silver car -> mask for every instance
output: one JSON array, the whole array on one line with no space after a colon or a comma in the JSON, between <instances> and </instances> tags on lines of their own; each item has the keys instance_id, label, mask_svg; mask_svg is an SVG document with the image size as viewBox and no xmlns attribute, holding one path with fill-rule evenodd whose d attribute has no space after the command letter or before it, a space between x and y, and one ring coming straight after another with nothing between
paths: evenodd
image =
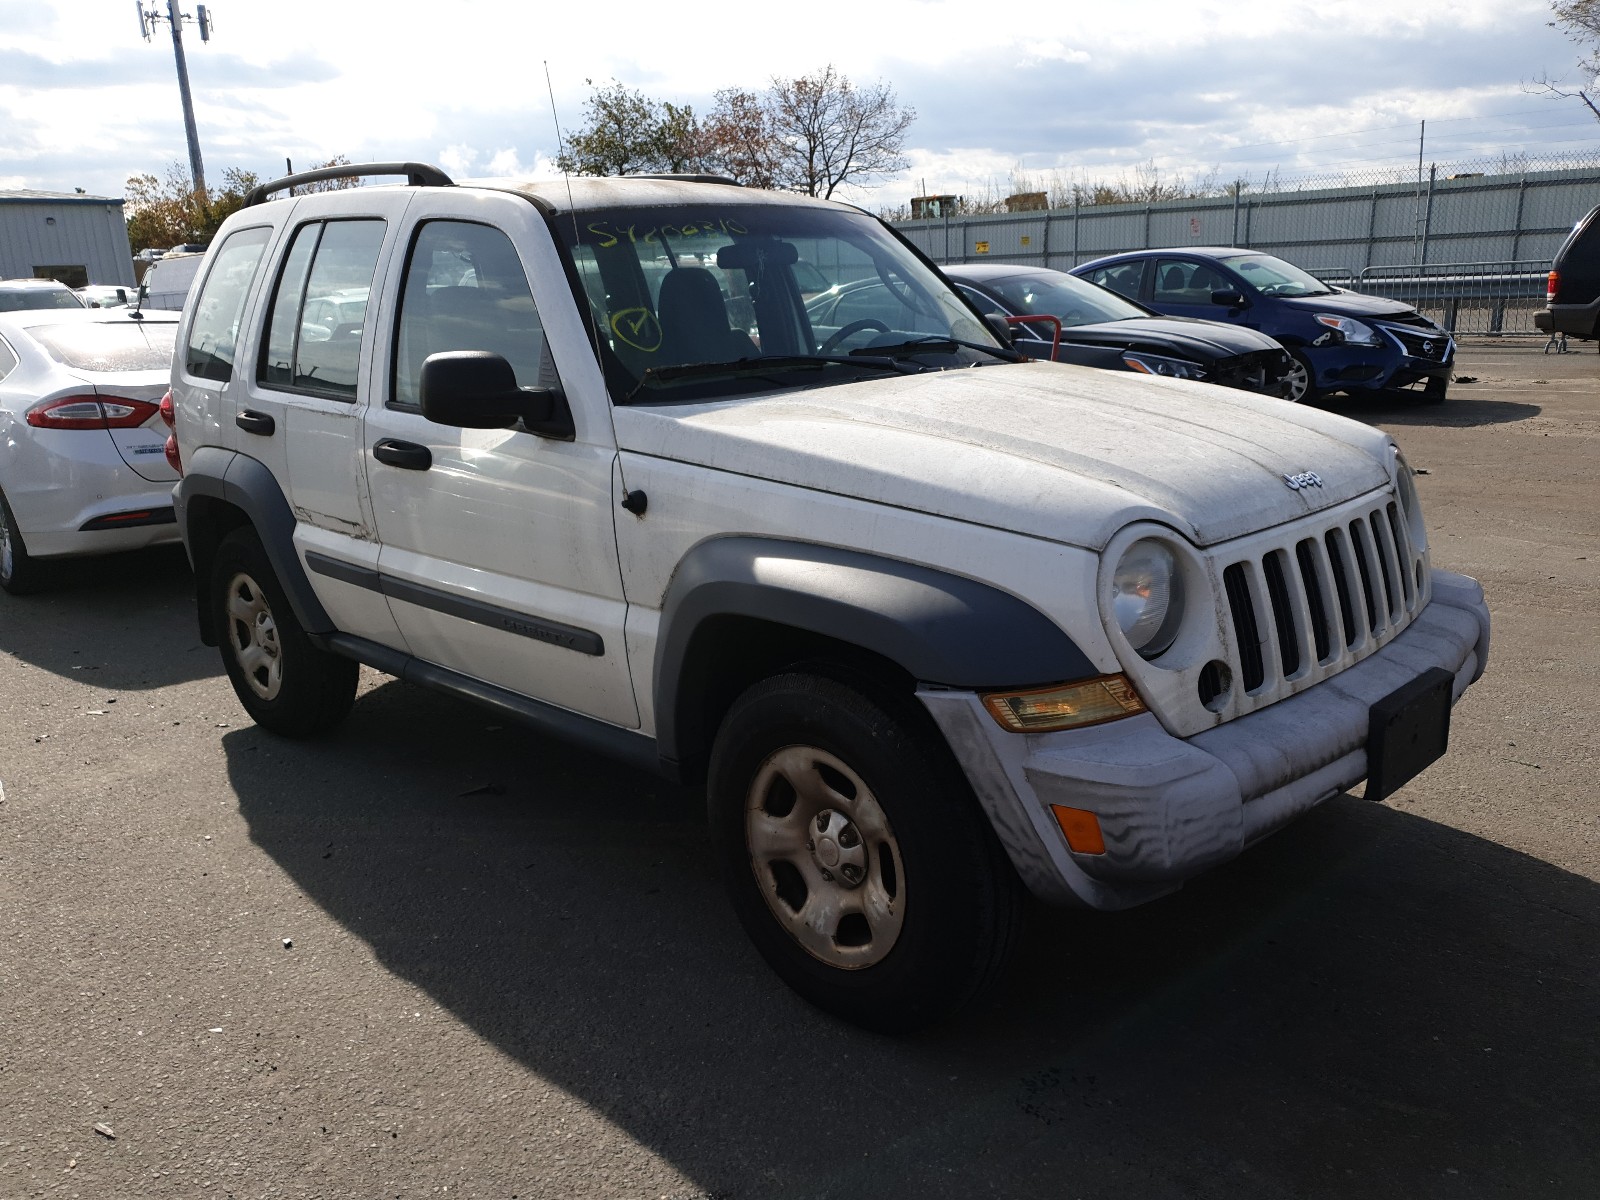
<instances>
[{"instance_id":1,"label":"silver car","mask_svg":"<svg viewBox=\"0 0 1600 1200\"><path fill-rule=\"evenodd\" d=\"M46 581L46 559L121 551L178 540L170 491L179 476L164 454L168 430L159 411L171 371L177 313L77 308L0 314L0 588L15 594L35 590Z\"/></svg>"}]
</instances>

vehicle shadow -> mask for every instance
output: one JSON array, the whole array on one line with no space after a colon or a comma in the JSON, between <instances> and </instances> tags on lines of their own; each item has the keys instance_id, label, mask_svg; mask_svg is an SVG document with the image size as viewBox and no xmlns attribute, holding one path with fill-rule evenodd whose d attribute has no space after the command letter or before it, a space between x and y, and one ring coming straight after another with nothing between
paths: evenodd
<instances>
[{"instance_id":1,"label":"vehicle shadow","mask_svg":"<svg viewBox=\"0 0 1600 1200\"><path fill-rule=\"evenodd\" d=\"M1427 404L1404 395L1386 395L1334 396L1318 401L1316 407L1371 424L1466 428L1513 423L1538 416L1543 410L1540 405L1478 398L1452 393L1443 404Z\"/></svg>"},{"instance_id":2,"label":"vehicle shadow","mask_svg":"<svg viewBox=\"0 0 1600 1200\"><path fill-rule=\"evenodd\" d=\"M183 548L173 545L110 556L52 561L46 590L28 596L12 596L0 591L0 653L48 671L87 682L89 671L95 687L132 690L156 688L222 674L218 652L199 642L192 577Z\"/></svg>"},{"instance_id":3,"label":"vehicle shadow","mask_svg":"<svg viewBox=\"0 0 1600 1200\"><path fill-rule=\"evenodd\" d=\"M329 741L290 744L251 727L224 735L228 772L252 838L314 902L372 948L387 970L417 986L494 1047L592 1107L713 1195L742 1198L856 1196L1367 1196L1592 1195L1600 1164L1592 1118L1600 1111L1600 973L1594 969L1600 886L1504 847L1390 808L1342 797L1175 896L1127 914L1037 913L1012 973L988 1009L914 1039L883 1039L840 1025L797 1000L757 960L724 902L705 842L698 795L493 720L453 700L392 683L362 695L348 724Z\"/></svg>"}]
</instances>

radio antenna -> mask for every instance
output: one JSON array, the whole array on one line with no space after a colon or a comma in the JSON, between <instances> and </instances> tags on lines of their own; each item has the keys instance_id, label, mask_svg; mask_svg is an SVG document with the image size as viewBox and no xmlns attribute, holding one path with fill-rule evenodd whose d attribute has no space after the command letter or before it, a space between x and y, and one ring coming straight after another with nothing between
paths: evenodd
<instances>
[{"instance_id":1,"label":"radio antenna","mask_svg":"<svg viewBox=\"0 0 1600 1200\"><path fill-rule=\"evenodd\" d=\"M606 379L605 362L601 345L598 318L593 302L588 299L588 290L577 261L577 252L581 236L572 188L571 175L563 165L562 171L568 195L569 209L573 229L572 260L574 268L578 270L578 282L585 298L589 318L588 322L595 356L595 365L600 369L603 389L606 397L606 409L613 433L613 443L619 451L616 461L619 479L623 479L619 440L616 433L615 417ZM565 157L565 145L553 90L548 60L542 60L560 157ZM625 501L631 495L624 479L622 483Z\"/></svg>"}]
</instances>

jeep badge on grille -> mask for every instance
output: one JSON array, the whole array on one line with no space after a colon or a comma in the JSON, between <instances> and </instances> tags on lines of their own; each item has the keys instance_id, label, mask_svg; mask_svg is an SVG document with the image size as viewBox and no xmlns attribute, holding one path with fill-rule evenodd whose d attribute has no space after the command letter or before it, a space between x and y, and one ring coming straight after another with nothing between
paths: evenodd
<instances>
[{"instance_id":1,"label":"jeep badge on grille","mask_svg":"<svg viewBox=\"0 0 1600 1200\"><path fill-rule=\"evenodd\" d=\"M1298 491L1311 487L1321 488L1324 484L1319 475L1313 472L1304 472L1292 475L1284 474L1282 478L1288 488Z\"/></svg>"}]
</instances>

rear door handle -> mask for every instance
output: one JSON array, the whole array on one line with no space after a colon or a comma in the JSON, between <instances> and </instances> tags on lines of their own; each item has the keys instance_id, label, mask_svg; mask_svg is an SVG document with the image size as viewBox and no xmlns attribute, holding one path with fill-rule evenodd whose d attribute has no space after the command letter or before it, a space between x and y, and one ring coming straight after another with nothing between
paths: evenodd
<instances>
[{"instance_id":1,"label":"rear door handle","mask_svg":"<svg viewBox=\"0 0 1600 1200\"><path fill-rule=\"evenodd\" d=\"M411 470L428 470L431 466L431 452L426 446L396 439L384 438L374 444L372 454L380 462L399 468Z\"/></svg>"},{"instance_id":2,"label":"rear door handle","mask_svg":"<svg viewBox=\"0 0 1600 1200\"><path fill-rule=\"evenodd\" d=\"M252 410L244 410L237 413L235 420L237 426L243 430L250 433L264 436L271 435L275 432L275 420L271 415Z\"/></svg>"}]
</instances>

